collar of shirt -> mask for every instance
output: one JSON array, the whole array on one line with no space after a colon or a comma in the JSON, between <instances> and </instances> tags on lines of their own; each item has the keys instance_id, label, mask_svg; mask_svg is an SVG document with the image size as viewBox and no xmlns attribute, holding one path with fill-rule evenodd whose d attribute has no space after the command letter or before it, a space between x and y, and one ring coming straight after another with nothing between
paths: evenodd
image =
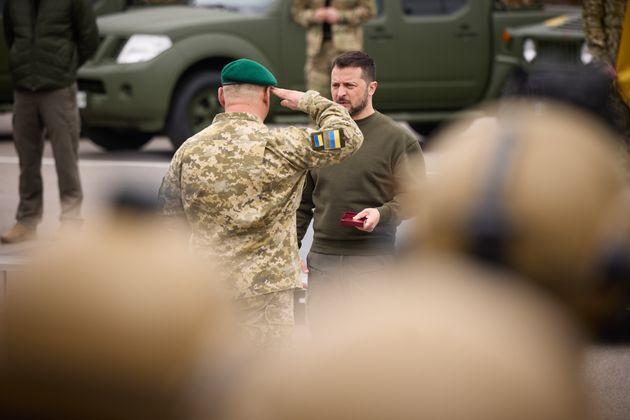
<instances>
[{"instance_id":1,"label":"collar of shirt","mask_svg":"<svg viewBox=\"0 0 630 420\"><path fill-rule=\"evenodd\" d=\"M213 120L213 124L215 123L228 121L241 120L252 121L257 123L262 124L258 118L254 115L249 113L243 112L225 112L216 115Z\"/></svg>"}]
</instances>

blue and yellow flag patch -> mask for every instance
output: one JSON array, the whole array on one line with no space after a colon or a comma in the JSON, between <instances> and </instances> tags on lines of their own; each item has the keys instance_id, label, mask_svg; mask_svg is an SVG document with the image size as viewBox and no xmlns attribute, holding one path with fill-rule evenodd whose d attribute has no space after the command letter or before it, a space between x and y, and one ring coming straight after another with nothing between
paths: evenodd
<instances>
[{"instance_id":1,"label":"blue and yellow flag patch","mask_svg":"<svg viewBox=\"0 0 630 420\"><path fill-rule=\"evenodd\" d=\"M329 150L340 149L345 146L345 142L343 138L342 134L340 130L325 130L327 131L313 132L311 135L312 148L315 150Z\"/></svg>"}]
</instances>

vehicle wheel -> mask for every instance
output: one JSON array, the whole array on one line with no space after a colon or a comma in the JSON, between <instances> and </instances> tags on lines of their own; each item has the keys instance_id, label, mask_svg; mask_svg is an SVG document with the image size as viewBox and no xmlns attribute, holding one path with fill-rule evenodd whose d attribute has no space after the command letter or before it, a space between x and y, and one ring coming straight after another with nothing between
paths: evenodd
<instances>
[{"instance_id":1,"label":"vehicle wheel","mask_svg":"<svg viewBox=\"0 0 630 420\"><path fill-rule=\"evenodd\" d=\"M93 142L102 148L108 151L131 150L135 150L139 149L151 140L154 134L130 130L106 128L100 127L85 127L84 132L85 136L89 138Z\"/></svg>"},{"instance_id":2,"label":"vehicle wheel","mask_svg":"<svg viewBox=\"0 0 630 420\"><path fill-rule=\"evenodd\" d=\"M195 74L186 79L179 87L175 93L171 104L171 108L166 125L166 133L176 150L183 142L194 134L206 128L212 121L215 115L222 109L219 103L217 90L220 85L220 76L218 72L206 72Z\"/></svg>"}]
</instances>

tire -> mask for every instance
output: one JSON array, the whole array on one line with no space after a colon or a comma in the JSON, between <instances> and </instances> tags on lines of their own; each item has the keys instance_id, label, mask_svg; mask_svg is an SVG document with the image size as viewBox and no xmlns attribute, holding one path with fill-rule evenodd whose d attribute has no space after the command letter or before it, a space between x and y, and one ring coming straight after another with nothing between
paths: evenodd
<instances>
[{"instance_id":1,"label":"tire","mask_svg":"<svg viewBox=\"0 0 630 420\"><path fill-rule=\"evenodd\" d=\"M220 76L217 71L193 74L181 83L174 94L166 124L166 134L169 138L175 150L179 148L183 142L194 134L206 128L212 121L215 115L222 111L219 103L217 90L220 85Z\"/></svg>"},{"instance_id":2,"label":"tire","mask_svg":"<svg viewBox=\"0 0 630 420\"><path fill-rule=\"evenodd\" d=\"M91 141L105 150L109 151L138 150L152 139L153 134L129 130L98 127L85 127L84 133Z\"/></svg>"}]
</instances>

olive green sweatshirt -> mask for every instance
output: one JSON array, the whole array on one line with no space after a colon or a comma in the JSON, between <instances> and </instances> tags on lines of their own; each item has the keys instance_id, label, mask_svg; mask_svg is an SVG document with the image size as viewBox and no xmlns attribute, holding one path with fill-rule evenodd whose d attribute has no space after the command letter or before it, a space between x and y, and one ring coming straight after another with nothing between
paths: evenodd
<instances>
[{"instance_id":1,"label":"olive green sweatshirt","mask_svg":"<svg viewBox=\"0 0 630 420\"><path fill-rule=\"evenodd\" d=\"M310 171L307 177L300 206L297 213L297 227L298 239L301 243L312 217L314 220L314 238L311 251L325 254L342 255L371 255L393 252L394 248L396 228L401 221L399 195L403 193L399 188L397 173L406 158L412 155L422 158L421 151L418 141L412 134L390 118L378 112L356 122L365 137L362 147L353 155L340 164ZM342 226L339 222L343 213L349 211L358 212L366 208L377 208L380 213L380 222L373 232L368 233L355 228Z\"/></svg>"}]
</instances>

